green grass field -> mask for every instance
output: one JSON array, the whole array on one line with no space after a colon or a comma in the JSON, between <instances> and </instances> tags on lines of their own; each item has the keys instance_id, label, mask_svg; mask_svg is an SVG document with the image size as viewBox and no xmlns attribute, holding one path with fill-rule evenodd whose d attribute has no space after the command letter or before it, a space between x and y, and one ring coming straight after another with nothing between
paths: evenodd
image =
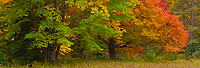
<instances>
[{"instance_id":1,"label":"green grass field","mask_svg":"<svg viewBox=\"0 0 200 68\"><path fill-rule=\"evenodd\" d=\"M80 60L74 59L76 60L67 60L65 61L61 60L64 62L53 65L50 65L37 62L34 62L32 66L32 68L200 68L200 61L199 59L191 60L181 60L165 61L151 62L139 61L141 62L135 61L122 61L106 60ZM0 68L27 68L30 66L28 65L23 66L17 65L14 65L10 66L4 66Z\"/></svg>"}]
</instances>

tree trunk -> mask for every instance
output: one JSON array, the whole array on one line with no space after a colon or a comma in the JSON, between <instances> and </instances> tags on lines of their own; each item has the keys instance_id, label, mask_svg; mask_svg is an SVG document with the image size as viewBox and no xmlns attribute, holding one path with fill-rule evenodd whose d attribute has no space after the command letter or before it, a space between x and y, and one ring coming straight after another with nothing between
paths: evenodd
<instances>
[{"instance_id":1,"label":"tree trunk","mask_svg":"<svg viewBox=\"0 0 200 68\"><path fill-rule=\"evenodd\" d=\"M112 39L109 39L110 44L108 45L109 51L110 57L109 55L110 59L115 59L115 51L116 41L115 40L111 38Z\"/></svg>"},{"instance_id":2,"label":"tree trunk","mask_svg":"<svg viewBox=\"0 0 200 68\"><path fill-rule=\"evenodd\" d=\"M194 26L194 21L193 23L194 19L194 13L192 9L191 12L191 21L190 25L192 26L189 26L193 28ZM195 31L191 30L190 33L190 42L193 41L193 32ZM186 46L186 54L190 52L189 51L190 45L193 43L190 43L190 44ZM191 4L191 8L194 7L194 1L192 0Z\"/></svg>"},{"instance_id":3,"label":"tree trunk","mask_svg":"<svg viewBox=\"0 0 200 68\"><path fill-rule=\"evenodd\" d=\"M194 13L192 9L191 11L191 27L194 27L194 21L193 23L194 19ZM190 34L190 41L194 40L193 39L193 31L191 31ZM192 0L191 5L191 7L194 7L194 1Z\"/></svg>"},{"instance_id":4,"label":"tree trunk","mask_svg":"<svg viewBox=\"0 0 200 68\"><path fill-rule=\"evenodd\" d=\"M51 43L49 46L48 44L47 51L47 60L50 64L51 61L55 61L55 54L56 56L55 52L55 48Z\"/></svg>"},{"instance_id":5,"label":"tree trunk","mask_svg":"<svg viewBox=\"0 0 200 68\"><path fill-rule=\"evenodd\" d=\"M51 44L48 45L47 50L46 59L49 63L56 62L56 60L57 60L59 55L60 45L57 44L55 40L55 43ZM56 50L56 48L57 48L57 49Z\"/></svg>"}]
</instances>

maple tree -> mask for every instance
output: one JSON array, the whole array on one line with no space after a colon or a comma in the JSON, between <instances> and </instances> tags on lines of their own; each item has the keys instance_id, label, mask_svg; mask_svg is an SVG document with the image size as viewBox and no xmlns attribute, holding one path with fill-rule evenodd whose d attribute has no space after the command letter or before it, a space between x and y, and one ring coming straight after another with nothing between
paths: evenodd
<instances>
[{"instance_id":1,"label":"maple tree","mask_svg":"<svg viewBox=\"0 0 200 68\"><path fill-rule=\"evenodd\" d=\"M184 51L179 47L185 47L188 36L187 31L182 28L184 27L182 22L179 22L178 17L169 13L167 10L170 8L168 4L165 3L165 0L140 0L140 4L139 4L128 11L131 11L131 15L135 17L135 20L131 20L130 23L123 23L124 27L128 29L126 33L122 36L129 36L127 37L123 37L125 41L126 40L135 40L133 41L132 41L134 45L141 46L157 46L157 49L161 50L165 50L162 52L175 52Z\"/></svg>"}]
</instances>

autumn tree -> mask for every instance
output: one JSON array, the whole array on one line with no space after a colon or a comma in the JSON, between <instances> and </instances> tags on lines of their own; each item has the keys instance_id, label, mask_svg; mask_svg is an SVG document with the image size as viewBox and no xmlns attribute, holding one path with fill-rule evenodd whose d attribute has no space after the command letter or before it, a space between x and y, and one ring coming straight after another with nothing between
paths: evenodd
<instances>
[{"instance_id":1,"label":"autumn tree","mask_svg":"<svg viewBox=\"0 0 200 68\"><path fill-rule=\"evenodd\" d=\"M154 47L155 45L157 50L162 50L163 53L173 52L177 52L184 51L180 48L186 46L186 42L188 37L187 31L183 29L183 23L178 20L178 17L175 15L169 13L168 10L171 7L167 4L166 4L165 0L140 0L140 3L128 11L132 11L130 15L135 17L135 19L133 20L128 21L128 23L122 23L122 25L126 30L127 32L123 34L123 40L126 41L131 41L131 44L129 44L130 47L137 46L150 47Z\"/></svg>"}]
</instances>

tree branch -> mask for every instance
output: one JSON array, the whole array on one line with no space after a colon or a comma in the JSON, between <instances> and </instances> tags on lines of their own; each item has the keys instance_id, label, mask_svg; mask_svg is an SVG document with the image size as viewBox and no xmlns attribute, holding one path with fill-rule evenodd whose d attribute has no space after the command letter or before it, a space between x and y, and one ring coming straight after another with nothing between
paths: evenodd
<instances>
[{"instance_id":1,"label":"tree branch","mask_svg":"<svg viewBox=\"0 0 200 68\"><path fill-rule=\"evenodd\" d=\"M64 17L64 15L67 10L69 6L67 4L67 7L61 15L61 17Z\"/></svg>"},{"instance_id":2,"label":"tree branch","mask_svg":"<svg viewBox=\"0 0 200 68\"><path fill-rule=\"evenodd\" d=\"M132 42L130 41L126 43L122 46L118 46L122 44L123 43L118 44L117 46L121 47L119 48L126 47L127 47L128 44Z\"/></svg>"},{"instance_id":3,"label":"tree branch","mask_svg":"<svg viewBox=\"0 0 200 68\"><path fill-rule=\"evenodd\" d=\"M60 0L58 0L58 4L57 2L56 7L57 8L60 2Z\"/></svg>"},{"instance_id":4,"label":"tree branch","mask_svg":"<svg viewBox=\"0 0 200 68\"><path fill-rule=\"evenodd\" d=\"M62 11L64 7L67 5L65 3L62 3L60 7L61 7L60 11ZM62 7L61 7L62 6Z\"/></svg>"}]
</instances>

